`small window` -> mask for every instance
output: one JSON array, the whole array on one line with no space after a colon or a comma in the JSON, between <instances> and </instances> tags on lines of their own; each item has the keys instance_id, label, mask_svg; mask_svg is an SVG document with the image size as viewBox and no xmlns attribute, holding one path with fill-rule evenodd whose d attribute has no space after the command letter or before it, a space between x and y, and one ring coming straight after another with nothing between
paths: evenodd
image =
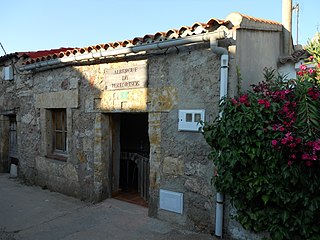
<instances>
[{"instance_id":1,"label":"small window","mask_svg":"<svg viewBox=\"0 0 320 240\"><path fill-rule=\"evenodd\" d=\"M66 110L64 109L55 109L51 111L52 113L51 118L52 116L52 153L55 154L66 154L68 149L67 142L67 127Z\"/></svg>"}]
</instances>

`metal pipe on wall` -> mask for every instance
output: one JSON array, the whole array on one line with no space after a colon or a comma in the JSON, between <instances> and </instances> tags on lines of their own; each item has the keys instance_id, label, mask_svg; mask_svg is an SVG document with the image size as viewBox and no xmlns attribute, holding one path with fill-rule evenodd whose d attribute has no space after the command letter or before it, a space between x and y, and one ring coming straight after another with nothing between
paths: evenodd
<instances>
[{"instance_id":1,"label":"metal pipe on wall","mask_svg":"<svg viewBox=\"0 0 320 240\"><path fill-rule=\"evenodd\" d=\"M218 42L216 38L212 37L210 40L210 45L212 52L216 54L221 55L220 60L220 100L222 100L226 95L227 97L228 87L228 62L229 58L228 51L226 48L218 47ZM215 226L215 235L220 238L222 238L223 232L223 219L224 197L223 193L217 192L216 197L216 205ZM222 114L220 111L220 118Z\"/></svg>"}]
</instances>

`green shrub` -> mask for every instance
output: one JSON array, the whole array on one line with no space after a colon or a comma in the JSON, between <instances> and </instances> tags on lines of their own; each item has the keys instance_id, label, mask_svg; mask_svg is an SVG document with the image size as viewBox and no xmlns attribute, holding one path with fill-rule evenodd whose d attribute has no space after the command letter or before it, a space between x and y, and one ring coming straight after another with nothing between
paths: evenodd
<instances>
[{"instance_id":1,"label":"green shrub","mask_svg":"<svg viewBox=\"0 0 320 240\"><path fill-rule=\"evenodd\" d=\"M320 239L320 90L317 84L317 69L313 71L302 65L299 79L294 81L283 81L282 76L277 76L274 70L266 69L265 74L266 81L253 86L252 90L235 98L224 98L220 104L222 115L210 124L204 123L203 133L206 140L212 148L210 157L214 162L217 172L214 182L217 191L227 194L237 211L236 219L241 223L244 228L256 232L269 231L272 239Z\"/></svg>"}]
</instances>

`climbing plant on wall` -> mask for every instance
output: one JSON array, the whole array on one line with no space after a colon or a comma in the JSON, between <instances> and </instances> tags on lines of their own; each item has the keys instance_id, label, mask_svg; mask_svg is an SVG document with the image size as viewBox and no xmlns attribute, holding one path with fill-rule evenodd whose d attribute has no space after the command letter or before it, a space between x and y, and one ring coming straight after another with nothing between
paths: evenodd
<instances>
[{"instance_id":1,"label":"climbing plant on wall","mask_svg":"<svg viewBox=\"0 0 320 240\"><path fill-rule=\"evenodd\" d=\"M269 232L271 239L320 239L320 89L319 85L320 67L319 60L320 46L319 41L310 46L318 53L310 52L314 55L308 60L313 63L311 68L303 64L300 68L298 80L284 81L284 78L271 69L265 69L265 81L253 86L251 90L234 98L226 98L221 101L220 107L223 114L212 123L205 123L203 130L204 137L212 149L210 157L214 162L218 174L214 179L214 183L217 190L228 195L237 212L235 218L241 223L244 228L257 232Z\"/></svg>"}]
</instances>

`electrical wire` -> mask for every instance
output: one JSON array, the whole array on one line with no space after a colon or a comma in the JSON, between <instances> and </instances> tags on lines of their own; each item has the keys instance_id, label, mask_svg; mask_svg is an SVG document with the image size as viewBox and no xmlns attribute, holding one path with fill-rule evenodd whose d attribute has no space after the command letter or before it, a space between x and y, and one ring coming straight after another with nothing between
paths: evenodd
<instances>
[{"instance_id":1,"label":"electrical wire","mask_svg":"<svg viewBox=\"0 0 320 240\"><path fill-rule=\"evenodd\" d=\"M6 56L7 54L1 42L0 43L1 47L5 54Z\"/></svg>"}]
</instances>

